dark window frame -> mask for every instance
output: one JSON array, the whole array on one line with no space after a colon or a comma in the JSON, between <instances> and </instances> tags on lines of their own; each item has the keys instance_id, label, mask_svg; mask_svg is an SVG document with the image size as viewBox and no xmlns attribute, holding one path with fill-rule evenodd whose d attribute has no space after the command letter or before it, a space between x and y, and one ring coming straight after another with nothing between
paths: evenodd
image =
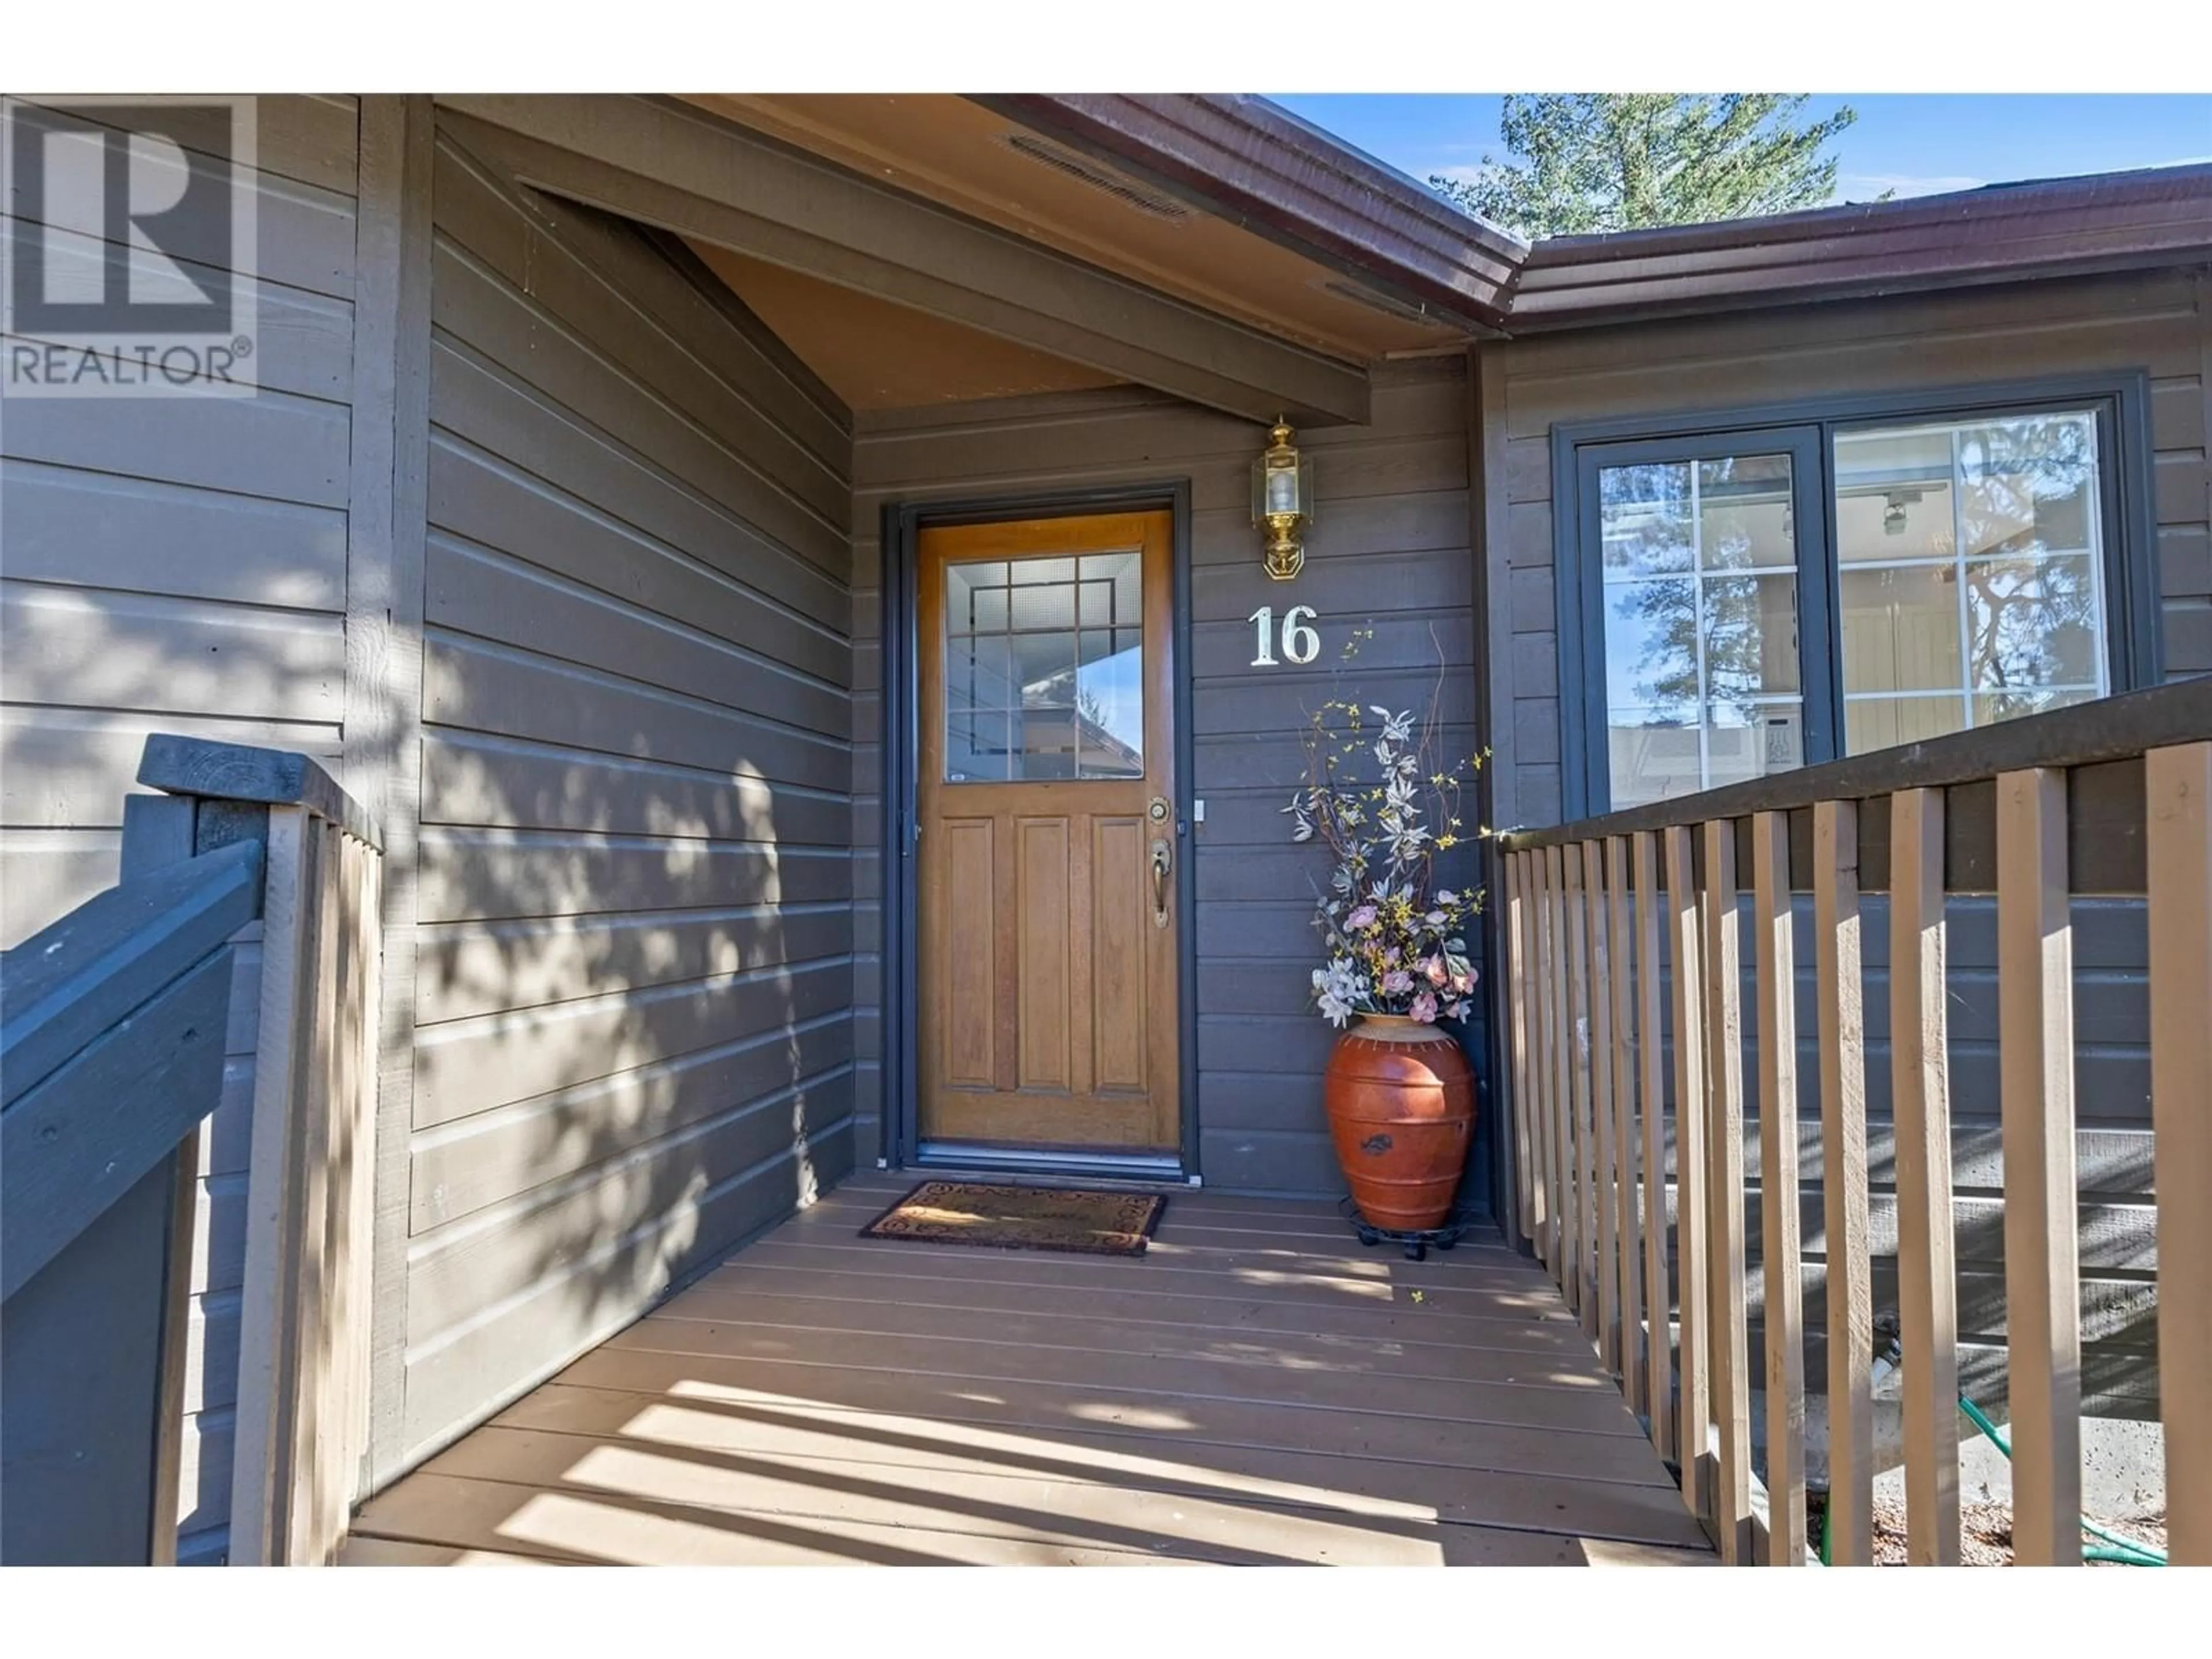
<instances>
[{"instance_id":1,"label":"dark window frame","mask_svg":"<svg viewBox=\"0 0 2212 1659\"><path fill-rule=\"evenodd\" d=\"M2100 504L2111 695L2160 683L2159 604L2147 372L2133 371L1804 399L1791 402L1559 423L1551 430L1554 588L1559 674L1563 817L1571 820L1610 810L1601 561L1596 548L1598 466L1752 451L1813 456L1811 477L1794 479L1801 526L1798 587L1807 765L1841 753L1842 659L1836 635L1840 576L1832 472L1836 434L1909 421L1966 420L2079 408L2095 413L2101 468Z\"/></svg>"}]
</instances>

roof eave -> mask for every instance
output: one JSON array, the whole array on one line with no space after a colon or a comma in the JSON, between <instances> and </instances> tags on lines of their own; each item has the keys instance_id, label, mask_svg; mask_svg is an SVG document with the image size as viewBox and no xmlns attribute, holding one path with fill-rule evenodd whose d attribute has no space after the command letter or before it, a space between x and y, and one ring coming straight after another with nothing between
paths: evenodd
<instances>
[{"instance_id":1,"label":"roof eave","mask_svg":"<svg viewBox=\"0 0 2212 1659\"><path fill-rule=\"evenodd\" d=\"M970 94L974 100L1341 273L1377 294L1480 337L1507 337L1744 308L1821 303L1909 292L2186 264L2212 260L2212 165L2134 171L1988 187L1931 197L1526 244L1261 97L1240 94Z\"/></svg>"},{"instance_id":2,"label":"roof eave","mask_svg":"<svg viewBox=\"0 0 2212 1659\"><path fill-rule=\"evenodd\" d=\"M1506 326L1515 334L1741 307L1812 303L1893 293L2191 264L2212 258L2212 167L2190 167L2037 182L1889 203L1856 204L1774 216L1546 241L1532 248L1512 298Z\"/></svg>"},{"instance_id":3,"label":"roof eave","mask_svg":"<svg viewBox=\"0 0 2212 1659\"><path fill-rule=\"evenodd\" d=\"M1504 328L1510 289L1528 250L1518 240L1461 211L1432 191L1255 95L970 94L975 102L1130 173L1210 212L1348 276L1404 306L1471 333L1493 336Z\"/></svg>"}]
</instances>

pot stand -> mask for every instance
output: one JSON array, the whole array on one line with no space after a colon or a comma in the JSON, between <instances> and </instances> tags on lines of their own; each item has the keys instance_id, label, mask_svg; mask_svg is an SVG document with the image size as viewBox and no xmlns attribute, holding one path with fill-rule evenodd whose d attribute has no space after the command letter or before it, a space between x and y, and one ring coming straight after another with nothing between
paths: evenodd
<instances>
[{"instance_id":1,"label":"pot stand","mask_svg":"<svg viewBox=\"0 0 2212 1659\"><path fill-rule=\"evenodd\" d=\"M1457 1206L1443 1224L1435 1228L1413 1230L1388 1228L1369 1221L1361 1213L1352 1198L1348 1195L1339 1201L1339 1211L1352 1224L1360 1244L1371 1249L1386 1241L1399 1245L1407 1260L1423 1261L1430 1247L1448 1251L1475 1227L1487 1224L1487 1218L1466 1206Z\"/></svg>"}]
</instances>

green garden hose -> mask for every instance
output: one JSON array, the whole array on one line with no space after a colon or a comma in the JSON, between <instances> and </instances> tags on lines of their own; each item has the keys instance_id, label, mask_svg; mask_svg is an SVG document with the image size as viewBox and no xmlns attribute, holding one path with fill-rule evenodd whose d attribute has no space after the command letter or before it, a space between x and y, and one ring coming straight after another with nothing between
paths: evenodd
<instances>
[{"instance_id":1,"label":"green garden hose","mask_svg":"<svg viewBox=\"0 0 2212 1659\"><path fill-rule=\"evenodd\" d=\"M2081 1556L2085 1562L2096 1561L2136 1566L2163 1566L2168 1564L2165 1553L2112 1532L2085 1517L2080 1522L2085 1531L2105 1542L2100 1547L2085 1547ZM1974 1402L1962 1395L1957 1401L1961 1411L2009 1462L2012 1449L1999 1429ZM1823 1565L1831 1565L1831 1500L1824 1505L1819 1559Z\"/></svg>"},{"instance_id":2,"label":"green garden hose","mask_svg":"<svg viewBox=\"0 0 2212 1659\"><path fill-rule=\"evenodd\" d=\"M2165 1566L2167 1560L2162 1553L2114 1533L2084 1517L2081 1522L2084 1530L2104 1541L2111 1548L2084 1550L2084 1559L2103 1560L2126 1559L2128 1565ZM2009 1462L2012 1455L2010 1445L1995 1425L1974 1402L1962 1395L1959 1401L1960 1409Z\"/></svg>"}]
</instances>

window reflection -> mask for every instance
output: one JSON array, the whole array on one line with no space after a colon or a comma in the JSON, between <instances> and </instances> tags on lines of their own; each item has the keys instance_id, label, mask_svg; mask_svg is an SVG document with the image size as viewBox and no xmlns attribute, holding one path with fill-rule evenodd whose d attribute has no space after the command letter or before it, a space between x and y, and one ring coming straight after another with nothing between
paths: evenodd
<instances>
[{"instance_id":1,"label":"window reflection","mask_svg":"<svg viewBox=\"0 0 2212 1659\"><path fill-rule=\"evenodd\" d=\"M1144 774L1141 554L1127 551L1065 557L957 562L945 566L945 780L956 782L1142 777Z\"/></svg>"},{"instance_id":2,"label":"window reflection","mask_svg":"<svg viewBox=\"0 0 2212 1659\"><path fill-rule=\"evenodd\" d=\"M1846 750L1856 754L2105 695L2109 687L2103 632L2102 557L2096 419L2086 410L1853 431L1837 435L1834 455Z\"/></svg>"},{"instance_id":3,"label":"window reflection","mask_svg":"<svg viewBox=\"0 0 2212 1659\"><path fill-rule=\"evenodd\" d=\"M1598 472L1612 803L1618 809L1802 764L1802 691L1797 630L1797 579L1790 456L1747 455L1603 468Z\"/></svg>"}]
</instances>

